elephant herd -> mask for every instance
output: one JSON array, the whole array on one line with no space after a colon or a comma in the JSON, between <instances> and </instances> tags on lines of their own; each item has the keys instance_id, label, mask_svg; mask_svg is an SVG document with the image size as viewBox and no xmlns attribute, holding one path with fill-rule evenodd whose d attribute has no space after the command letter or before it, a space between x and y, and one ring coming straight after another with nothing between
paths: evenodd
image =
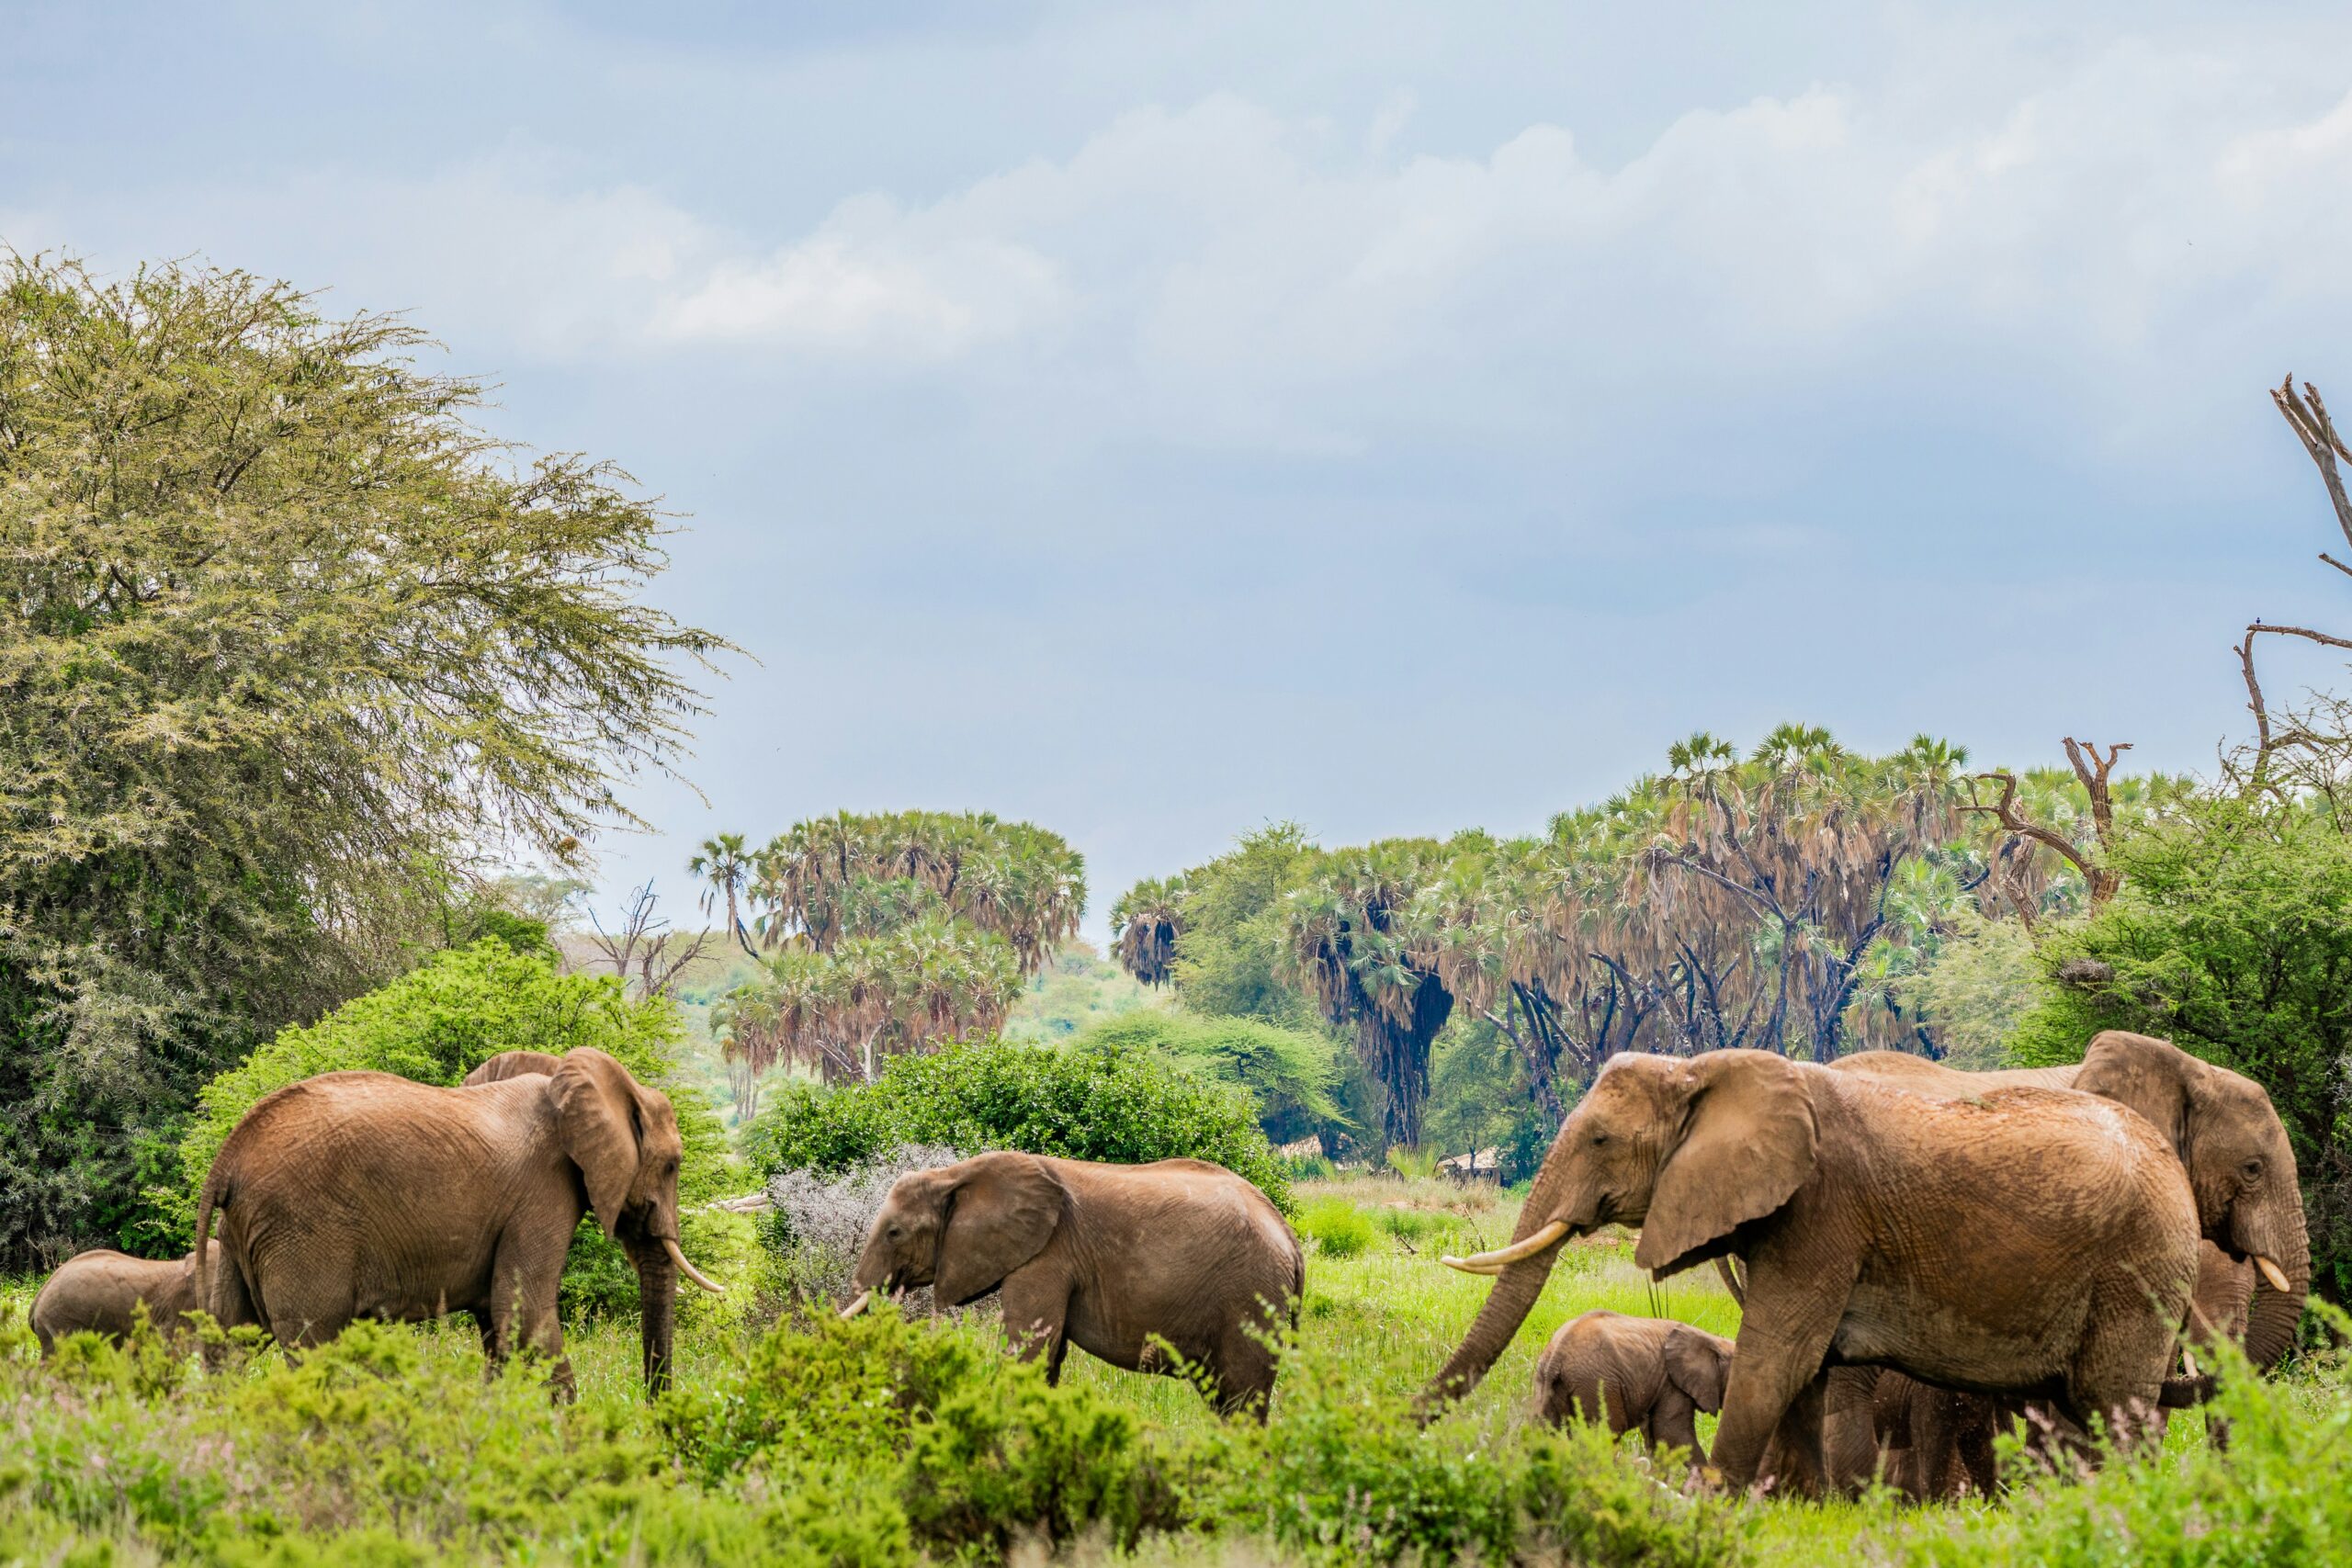
<instances>
[{"instance_id":1,"label":"elephant herd","mask_svg":"<svg viewBox=\"0 0 2352 1568\"><path fill-rule=\"evenodd\" d=\"M2156 1039L2109 1031L2075 1067L1969 1075L1899 1053L1866 1053L1820 1066L1746 1050L1680 1059L1629 1055L1611 1061L1566 1122L1532 1182L1510 1246L1451 1264L1496 1279L1477 1319L1422 1396L1427 1410L1467 1392L1489 1369L1533 1306L1564 1240L1613 1222L1640 1231L1634 1259L1658 1278L1712 1259L1744 1266L1742 1325L1735 1347L1646 1320L1581 1318L1560 1330L1544 1359L1558 1402L1660 1440L1695 1448L1691 1410L1720 1409L1712 1463L1726 1483L1849 1484L1870 1474L1880 1445L1909 1447L1939 1489L1952 1485L1954 1457L1980 1483L1992 1424L2013 1407L2030 1406L2047 1431L2081 1431L2096 1417L2128 1442L2151 1431L2161 1409L2194 1400L2201 1380L2175 1375L2184 1341L2241 1332L2249 1360L2269 1366L2291 1346L2310 1274L2295 1160L2280 1122L2261 1088ZM1614 1342L1616 1397L1595 1396L1573 1371Z\"/></svg>"},{"instance_id":2,"label":"elephant herd","mask_svg":"<svg viewBox=\"0 0 2352 1568\"><path fill-rule=\"evenodd\" d=\"M2294 1156L2261 1088L2149 1037L2109 1032L2071 1068L1967 1075L1900 1053L1866 1053L1821 1066L1753 1051L1612 1059L1566 1122L1534 1178L1509 1246L1451 1264L1495 1281L1471 1328L1420 1396L1425 1418L1475 1387L1518 1332L1566 1239L1613 1223L1638 1231L1634 1260L1657 1278L1714 1261L1743 1301L1736 1343L1680 1324L1591 1312L1562 1326L1538 1360L1537 1409L1546 1420L1578 1415L1695 1451L1697 1413L1719 1414L1711 1464L1725 1483L1837 1488L1901 1466L1914 1492L1988 1486L1995 1425L2029 1406L2047 1431L2107 1427L2132 1441L2204 1388L2185 1344L2231 1336L2263 1367L2291 1347L2310 1272ZM200 1304L223 1325L259 1324L289 1347L318 1343L355 1319L471 1314L492 1360L524 1347L552 1358L559 1393L571 1390L555 1301L572 1230L591 1212L638 1269L647 1386L665 1385L678 1278L712 1289L678 1247L679 1132L670 1103L602 1053L582 1048L560 1057L507 1052L449 1089L373 1073L328 1073L261 1100L224 1143L201 1190L195 1253L171 1263L85 1252L59 1269L34 1303L43 1344L75 1327L122 1333L139 1302L162 1324ZM1128 1168L1001 1151L900 1178L870 1226L844 1316L917 1287L950 1306L997 1294L1011 1343L1057 1378L1069 1345L1117 1366L1194 1378L1225 1411L1267 1412L1276 1370L1267 1329L1295 1316L1305 1280L1300 1244L1263 1193L1220 1167L1182 1158Z\"/></svg>"}]
</instances>

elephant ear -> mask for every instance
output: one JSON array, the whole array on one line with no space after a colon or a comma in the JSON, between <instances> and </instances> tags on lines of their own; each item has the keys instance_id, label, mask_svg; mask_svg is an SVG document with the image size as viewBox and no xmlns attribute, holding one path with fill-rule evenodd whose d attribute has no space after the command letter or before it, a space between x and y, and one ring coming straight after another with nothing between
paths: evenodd
<instances>
[{"instance_id":1,"label":"elephant ear","mask_svg":"<svg viewBox=\"0 0 2352 1568\"><path fill-rule=\"evenodd\" d=\"M982 1155L969 1161L945 1198L946 1212L940 1236L933 1286L936 1299L944 1305L957 1305L984 1294L1045 1248L1064 1214L1069 1194L1043 1160L1024 1153Z\"/></svg>"},{"instance_id":2,"label":"elephant ear","mask_svg":"<svg viewBox=\"0 0 2352 1568\"><path fill-rule=\"evenodd\" d=\"M628 1071L613 1057L592 1047L578 1047L564 1055L550 1078L549 1095L555 1109L560 1146L581 1172L590 1203L608 1238L614 1235L639 1168L640 1126L637 1086Z\"/></svg>"},{"instance_id":3,"label":"elephant ear","mask_svg":"<svg viewBox=\"0 0 2352 1568\"><path fill-rule=\"evenodd\" d=\"M1721 1411L1727 1377L1729 1353L1719 1337L1688 1325L1677 1325L1665 1339L1663 1356L1668 1380L1692 1401L1699 1410L1712 1414Z\"/></svg>"},{"instance_id":4,"label":"elephant ear","mask_svg":"<svg viewBox=\"0 0 2352 1568\"><path fill-rule=\"evenodd\" d=\"M1759 1051L1726 1050L1705 1054L1690 1063L1681 1134L1666 1150L1637 1244L1635 1262L1658 1276L1672 1272L1691 1254L1746 1223L1776 1212L1811 1175L1816 1160L1817 1136L1813 1103L1801 1069L1785 1058Z\"/></svg>"},{"instance_id":5,"label":"elephant ear","mask_svg":"<svg viewBox=\"0 0 2352 1568\"><path fill-rule=\"evenodd\" d=\"M2193 1077L2204 1066L2166 1041L2121 1031L2104 1031L2091 1040L2073 1088L2124 1105L2150 1122L2179 1156L2187 1157L2187 1123Z\"/></svg>"}]
</instances>

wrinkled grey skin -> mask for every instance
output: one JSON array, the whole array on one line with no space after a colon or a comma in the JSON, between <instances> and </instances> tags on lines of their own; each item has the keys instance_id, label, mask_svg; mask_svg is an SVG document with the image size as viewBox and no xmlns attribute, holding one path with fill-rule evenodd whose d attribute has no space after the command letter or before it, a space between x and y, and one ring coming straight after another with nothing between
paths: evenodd
<instances>
[{"instance_id":1,"label":"wrinkled grey skin","mask_svg":"<svg viewBox=\"0 0 2352 1568\"><path fill-rule=\"evenodd\" d=\"M1826 1437L1838 1483L1849 1491L1868 1483L1874 1462L1884 1480L1916 1500L1951 1499L1970 1494L1990 1495L1998 1484L1993 1441L2019 1417L2015 1404L1930 1386L1899 1373L1856 1367L1832 1373L1832 1380L1860 1378L1871 1399L1876 1450L1860 1450L1837 1430ZM2220 1340L2242 1341L2257 1276L2251 1262L2233 1260L2209 1241L2199 1241L2199 1271L2184 1335L2193 1356ZM2039 1411L2026 1427L2033 1447L2045 1450L2054 1444L2080 1452L2089 1445L2080 1429ZM2167 1404L2192 1403L2194 1396L2186 1390L2165 1395ZM2208 1416L2208 1432L2221 1431L2218 1416Z\"/></svg>"},{"instance_id":2,"label":"wrinkled grey skin","mask_svg":"<svg viewBox=\"0 0 2352 1568\"><path fill-rule=\"evenodd\" d=\"M1044 1356L1049 1381L1057 1379L1069 1345L1124 1369L1184 1375L1152 1341L1156 1336L1207 1380L1219 1412L1250 1411L1264 1420L1275 1380L1275 1357L1260 1337L1278 1324L1295 1325L1305 1269L1297 1239L1264 1193L1221 1167L1188 1158L1123 1167L1001 1151L899 1178L874 1221L852 1279L855 1291L881 1294L929 1284L939 1306L959 1306L1001 1291L1005 1332L1024 1360Z\"/></svg>"},{"instance_id":3,"label":"wrinkled grey skin","mask_svg":"<svg viewBox=\"0 0 2352 1568\"><path fill-rule=\"evenodd\" d=\"M562 1058L547 1053L531 1050L511 1050L495 1055L476 1066L462 1079L462 1087L473 1087L528 1075L553 1076Z\"/></svg>"},{"instance_id":4,"label":"wrinkled grey skin","mask_svg":"<svg viewBox=\"0 0 2352 1568\"><path fill-rule=\"evenodd\" d=\"M1707 1457L1695 1430L1695 1414L1720 1412L1733 1351L1732 1341L1681 1323L1594 1309L1559 1326L1539 1357L1535 1377L1539 1417L1556 1426L1574 1416L1589 1422L1604 1420L1613 1436L1638 1428L1646 1445L1685 1449L1703 1463Z\"/></svg>"},{"instance_id":5,"label":"wrinkled grey skin","mask_svg":"<svg viewBox=\"0 0 2352 1568\"><path fill-rule=\"evenodd\" d=\"M223 1327L257 1322L289 1348L321 1344L357 1317L412 1322L458 1311L473 1316L493 1365L516 1348L554 1358L553 1384L560 1398L572 1389L557 1314L559 1284L577 1223L592 1207L606 1233L626 1247L639 1275L644 1375L652 1393L667 1384L678 1269L665 1245L677 1243L680 1134L667 1096L639 1084L614 1057L585 1046L564 1055L554 1069L447 1089L371 1071L326 1073L264 1097L231 1134L208 1173L198 1210L199 1246L220 1213L220 1266L198 1286Z\"/></svg>"},{"instance_id":6,"label":"wrinkled grey skin","mask_svg":"<svg viewBox=\"0 0 2352 1568\"><path fill-rule=\"evenodd\" d=\"M130 1336L139 1304L145 1303L151 1323L167 1337L183 1331L182 1314L198 1305L195 1253L175 1259L147 1260L102 1247L79 1253L56 1269L36 1296L28 1316L44 1357L51 1353L57 1339L75 1331L93 1331L118 1342Z\"/></svg>"},{"instance_id":7,"label":"wrinkled grey skin","mask_svg":"<svg viewBox=\"0 0 2352 1568\"><path fill-rule=\"evenodd\" d=\"M2092 1038L2082 1064L2064 1067L1983 1073L1962 1072L1902 1052L1869 1052L1840 1058L1830 1068L1939 1098L1960 1098L2018 1086L2072 1089L2128 1105L2160 1131L2187 1171L2196 1198L2201 1234L2233 1260L2267 1256L2279 1267L2290 1288L2283 1293L2256 1278L2242 1337L2246 1356L2258 1367L2271 1367L2291 1348L2310 1280L2309 1248L2296 1164L2287 1133L2262 1087L2239 1074L2201 1061L2162 1039L2109 1030Z\"/></svg>"},{"instance_id":8,"label":"wrinkled grey skin","mask_svg":"<svg viewBox=\"0 0 2352 1568\"><path fill-rule=\"evenodd\" d=\"M1634 1260L1659 1278L1726 1254L1747 1263L1747 1304L1712 1459L1728 1484L1748 1486L1776 1433L1820 1472L1827 1370L1845 1363L1894 1367L1946 1387L2054 1400L2070 1415L2096 1413L2136 1438L2157 1405L2196 1274L2197 1207L2180 1164L2155 1128L2126 1108L2088 1095L2023 1088L1942 1100L1757 1051L1719 1051L1687 1059L1626 1054L1612 1059L1564 1124L1532 1184L1513 1239L1532 1245L1528 1256L1504 1262L1476 1321L1422 1395L1425 1411L1474 1387L1526 1317L1565 1239L1614 1223L1640 1228Z\"/></svg>"}]
</instances>

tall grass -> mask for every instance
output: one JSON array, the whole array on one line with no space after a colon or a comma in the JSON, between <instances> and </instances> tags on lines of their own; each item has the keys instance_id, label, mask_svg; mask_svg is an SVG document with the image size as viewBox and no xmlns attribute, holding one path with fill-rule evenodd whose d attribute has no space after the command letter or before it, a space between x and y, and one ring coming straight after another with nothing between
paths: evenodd
<instances>
[{"instance_id":1,"label":"tall grass","mask_svg":"<svg viewBox=\"0 0 2352 1568\"><path fill-rule=\"evenodd\" d=\"M1437 1183L1396 1210L1400 1183L1382 1179L1308 1190L1305 1213L1338 1202L1372 1234L1354 1257L1312 1256L1298 1334L1266 1428L1223 1423L1185 1382L1124 1372L1073 1352L1057 1391L1002 1358L994 1326L808 1320L784 1329L714 1314L680 1326L676 1391L658 1406L643 1400L631 1325L592 1321L567 1330L581 1395L571 1407L551 1405L535 1365L488 1377L469 1325L359 1328L297 1362L268 1348L236 1352L215 1371L147 1344L120 1352L81 1341L44 1366L21 1326L28 1286L0 1290L0 1562L706 1563L990 1562L1031 1549L1075 1562L1269 1563L1359 1562L2214 1563L2352 1561L2352 1406L2338 1362L2324 1357L2280 1383L2238 1375L2223 1384L2232 1445L2213 1450L2196 1414L2177 1421L2161 1452L2081 1479L2018 1473L2006 1500L1941 1507L1686 1497L1681 1476L1596 1433L1547 1435L1529 1416L1532 1362L1553 1328L1589 1307L1668 1314L1735 1334L1738 1311L1709 1272L1652 1285L1619 1237L1570 1244L1521 1335L1464 1406L1425 1430L1409 1421L1409 1401L1476 1314L1489 1285L1442 1268L1421 1241L1489 1247L1510 1230L1509 1201L1467 1210Z\"/></svg>"}]
</instances>

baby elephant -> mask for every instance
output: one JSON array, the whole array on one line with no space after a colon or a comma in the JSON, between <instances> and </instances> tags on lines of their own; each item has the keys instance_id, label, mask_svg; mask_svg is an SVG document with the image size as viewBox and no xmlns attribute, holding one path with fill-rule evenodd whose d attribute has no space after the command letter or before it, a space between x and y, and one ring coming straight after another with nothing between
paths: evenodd
<instances>
[{"instance_id":1,"label":"baby elephant","mask_svg":"<svg viewBox=\"0 0 2352 1568\"><path fill-rule=\"evenodd\" d=\"M1055 1381L1070 1343L1121 1369L1183 1375L1155 1342L1160 1339L1209 1382L1220 1414L1250 1410L1264 1420L1275 1377L1274 1353L1261 1337L1278 1323L1295 1324L1303 1284L1303 1255L1295 1235L1264 1193L1221 1167L1187 1158L1124 1167L1000 1151L899 1178L870 1229L853 1278L859 1293L842 1315L862 1312L875 1295L929 1284L936 1305L960 1306L1001 1289L1005 1332L1024 1359L1045 1356L1048 1381Z\"/></svg>"},{"instance_id":2,"label":"baby elephant","mask_svg":"<svg viewBox=\"0 0 2352 1568\"><path fill-rule=\"evenodd\" d=\"M1540 1416L1548 1423L1561 1424L1572 1414L1589 1422L1604 1418L1614 1436L1638 1427L1646 1445L1689 1450L1699 1463L1707 1461L1694 1427L1696 1412L1720 1413L1734 1342L1676 1321L1630 1316L1597 1308L1561 1325L1539 1358L1536 1375Z\"/></svg>"},{"instance_id":3,"label":"baby elephant","mask_svg":"<svg viewBox=\"0 0 2352 1568\"><path fill-rule=\"evenodd\" d=\"M152 1261L101 1247L78 1254L58 1268L37 1294L30 1311L30 1323L45 1356L52 1352L56 1339L75 1331L92 1331L119 1341L131 1334L137 1306L143 1302L157 1330L170 1336L183 1327L182 1314L198 1306L194 1252L179 1259Z\"/></svg>"}]
</instances>

